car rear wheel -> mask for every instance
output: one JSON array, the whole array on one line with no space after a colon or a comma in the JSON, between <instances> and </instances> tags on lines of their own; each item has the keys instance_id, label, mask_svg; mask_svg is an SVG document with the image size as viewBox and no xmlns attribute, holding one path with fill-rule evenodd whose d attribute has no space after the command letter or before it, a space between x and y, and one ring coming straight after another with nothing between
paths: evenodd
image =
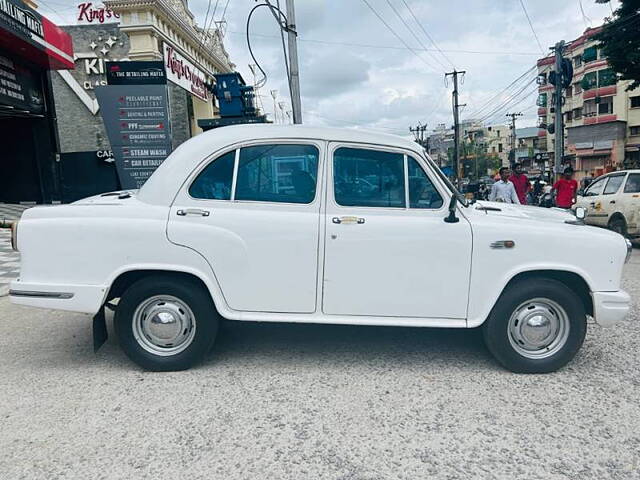
<instances>
[{"instance_id":1,"label":"car rear wheel","mask_svg":"<svg viewBox=\"0 0 640 480\"><path fill-rule=\"evenodd\" d=\"M506 368L516 373L546 373L555 371L567 364L580 349L586 334L586 313L583 303L576 293L561 283L552 279L534 278L520 281L508 287L502 294L483 327L483 332L486 345L497 360Z\"/></svg>"},{"instance_id":2,"label":"car rear wheel","mask_svg":"<svg viewBox=\"0 0 640 480\"><path fill-rule=\"evenodd\" d=\"M202 360L213 344L218 329L219 317L209 294L197 281L171 276L160 276L141 279L126 290L119 301L114 320L115 328L121 346L128 357L143 368L152 371L174 371L187 369Z\"/></svg>"}]
</instances>

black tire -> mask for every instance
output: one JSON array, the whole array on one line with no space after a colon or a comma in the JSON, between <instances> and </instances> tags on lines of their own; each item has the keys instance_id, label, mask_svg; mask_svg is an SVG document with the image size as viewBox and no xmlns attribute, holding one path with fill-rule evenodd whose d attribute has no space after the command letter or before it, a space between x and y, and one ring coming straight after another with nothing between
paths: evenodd
<instances>
[{"instance_id":1,"label":"black tire","mask_svg":"<svg viewBox=\"0 0 640 480\"><path fill-rule=\"evenodd\" d=\"M218 330L219 316L209 293L199 282L184 277L165 275L142 278L125 291L120 300L114 316L114 327L121 346L127 356L144 369L152 371L178 371L187 369L203 360L213 345ZM167 296L176 298L190 310L189 319L193 313L192 328L188 331L194 330L193 334L189 333L190 340L184 342L183 345L189 344L183 350L176 353L155 354L143 346L145 342L137 340L134 331L134 316L137 308L157 296ZM164 304L159 300L158 305Z\"/></svg>"},{"instance_id":2,"label":"black tire","mask_svg":"<svg viewBox=\"0 0 640 480\"><path fill-rule=\"evenodd\" d=\"M608 229L609 229L627 238L627 226L626 221L624 217L620 215L614 215L608 223Z\"/></svg>"},{"instance_id":3,"label":"black tire","mask_svg":"<svg viewBox=\"0 0 640 480\"><path fill-rule=\"evenodd\" d=\"M495 358L506 368L516 373L547 373L556 371L568 363L576 354L582 345L586 334L587 323L584 304L575 292L560 282L552 279L540 278L531 278L522 280L509 286L501 295L488 318L483 325L483 334L486 345ZM552 354L544 358L529 358L520 353L512 344L517 342L510 329L510 320L517 310L526 314L526 308L520 308L527 302L535 299L550 300L563 309L568 319L568 334L563 344Z\"/></svg>"}]
</instances>

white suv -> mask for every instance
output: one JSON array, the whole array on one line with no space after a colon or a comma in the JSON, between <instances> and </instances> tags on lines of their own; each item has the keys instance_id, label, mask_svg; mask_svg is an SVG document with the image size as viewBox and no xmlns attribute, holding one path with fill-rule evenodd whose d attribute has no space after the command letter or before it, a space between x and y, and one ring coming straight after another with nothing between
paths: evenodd
<instances>
[{"instance_id":1,"label":"white suv","mask_svg":"<svg viewBox=\"0 0 640 480\"><path fill-rule=\"evenodd\" d=\"M640 170L629 170L609 173L598 178L586 189L583 195L578 197L575 207L584 207L587 213L585 221L589 224L608 228L627 237L640 237Z\"/></svg>"}]
</instances>

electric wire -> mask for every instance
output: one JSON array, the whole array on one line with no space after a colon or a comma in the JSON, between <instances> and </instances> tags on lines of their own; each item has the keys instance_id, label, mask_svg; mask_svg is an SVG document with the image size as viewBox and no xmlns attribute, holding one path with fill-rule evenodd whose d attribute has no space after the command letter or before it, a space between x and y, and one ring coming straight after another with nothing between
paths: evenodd
<instances>
[{"instance_id":1,"label":"electric wire","mask_svg":"<svg viewBox=\"0 0 640 480\"><path fill-rule=\"evenodd\" d=\"M408 24L395 7L390 0L386 0L386 2L391 8L397 17L398 17L409 32L418 43L436 62L440 64L444 71L448 68L434 55L430 52L426 50L424 43L420 39L413 31Z\"/></svg>"},{"instance_id":2,"label":"electric wire","mask_svg":"<svg viewBox=\"0 0 640 480\"><path fill-rule=\"evenodd\" d=\"M303 38L298 36L298 42L328 45L343 46L367 48L377 49L398 50L406 51L408 48L401 46L381 45L343 42ZM539 52L496 51L459 50L455 49L445 49L444 52L464 54L497 55L520 56L540 56ZM266 38L279 38L275 35L261 34L255 33L251 36ZM429 48L425 49L421 48L413 48L417 51L426 51L435 52L438 50ZM231 31L228 33L245 36L245 32Z\"/></svg>"},{"instance_id":3,"label":"electric wire","mask_svg":"<svg viewBox=\"0 0 640 480\"><path fill-rule=\"evenodd\" d=\"M427 66L436 73L440 73L432 67L426 60L417 53L417 51L407 44L407 42L399 35L396 32L384 19L371 5L367 0L362 0L363 2L396 38L419 59Z\"/></svg>"},{"instance_id":4,"label":"electric wire","mask_svg":"<svg viewBox=\"0 0 640 480\"><path fill-rule=\"evenodd\" d=\"M498 112L510 107L510 103L529 87L537 79L532 78L515 92L511 93L504 99L495 105L493 105L490 111L479 117L481 121L485 119L489 118L493 116Z\"/></svg>"},{"instance_id":5,"label":"electric wire","mask_svg":"<svg viewBox=\"0 0 640 480\"><path fill-rule=\"evenodd\" d=\"M205 40L205 32L211 6L212 0L208 0L208 3L205 18L203 24L203 28L201 33L201 37L198 43L197 54L197 56L200 52Z\"/></svg>"},{"instance_id":6,"label":"electric wire","mask_svg":"<svg viewBox=\"0 0 640 480\"><path fill-rule=\"evenodd\" d=\"M434 47L451 65L455 70L456 67L453 62L449 59L437 45L434 40L418 19L409 5L406 0L402 0L402 1L411 15L422 31L429 40Z\"/></svg>"},{"instance_id":7,"label":"electric wire","mask_svg":"<svg viewBox=\"0 0 640 480\"><path fill-rule=\"evenodd\" d=\"M523 0L520 0L520 3L523 10L530 26L532 32L534 36L542 54L544 55L544 50L538 37L537 33L536 33L531 20L528 13Z\"/></svg>"},{"instance_id":8,"label":"electric wire","mask_svg":"<svg viewBox=\"0 0 640 480\"><path fill-rule=\"evenodd\" d=\"M486 101L482 103L482 105L474 110L470 115L472 116L476 116L490 106L492 102L499 98L502 95L509 90L520 81L535 71L537 66L531 67L521 75L514 80L508 85L502 89Z\"/></svg>"}]
</instances>

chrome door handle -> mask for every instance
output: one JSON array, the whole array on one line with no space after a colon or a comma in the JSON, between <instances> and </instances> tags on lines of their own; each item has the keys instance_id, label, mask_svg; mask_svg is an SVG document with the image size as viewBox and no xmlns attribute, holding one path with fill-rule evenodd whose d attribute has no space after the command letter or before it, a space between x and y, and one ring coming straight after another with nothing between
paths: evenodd
<instances>
[{"instance_id":1,"label":"chrome door handle","mask_svg":"<svg viewBox=\"0 0 640 480\"><path fill-rule=\"evenodd\" d=\"M206 210L202 209L181 209L176 212L178 216L197 215L204 217L208 217L210 214L210 212Z\"/></svg>"},{"instance_id":2,"label":"chrome door handle","mask_svg":"<svg viewBox=\"0 0 640 480\"><path fill-rule=\"evenodd\" d=\"M360 217L350 216L345 216L341 217L333 217L331 221L335 224L363 224L365 223L365 219Z\"/></svg>"}]
</instances>

